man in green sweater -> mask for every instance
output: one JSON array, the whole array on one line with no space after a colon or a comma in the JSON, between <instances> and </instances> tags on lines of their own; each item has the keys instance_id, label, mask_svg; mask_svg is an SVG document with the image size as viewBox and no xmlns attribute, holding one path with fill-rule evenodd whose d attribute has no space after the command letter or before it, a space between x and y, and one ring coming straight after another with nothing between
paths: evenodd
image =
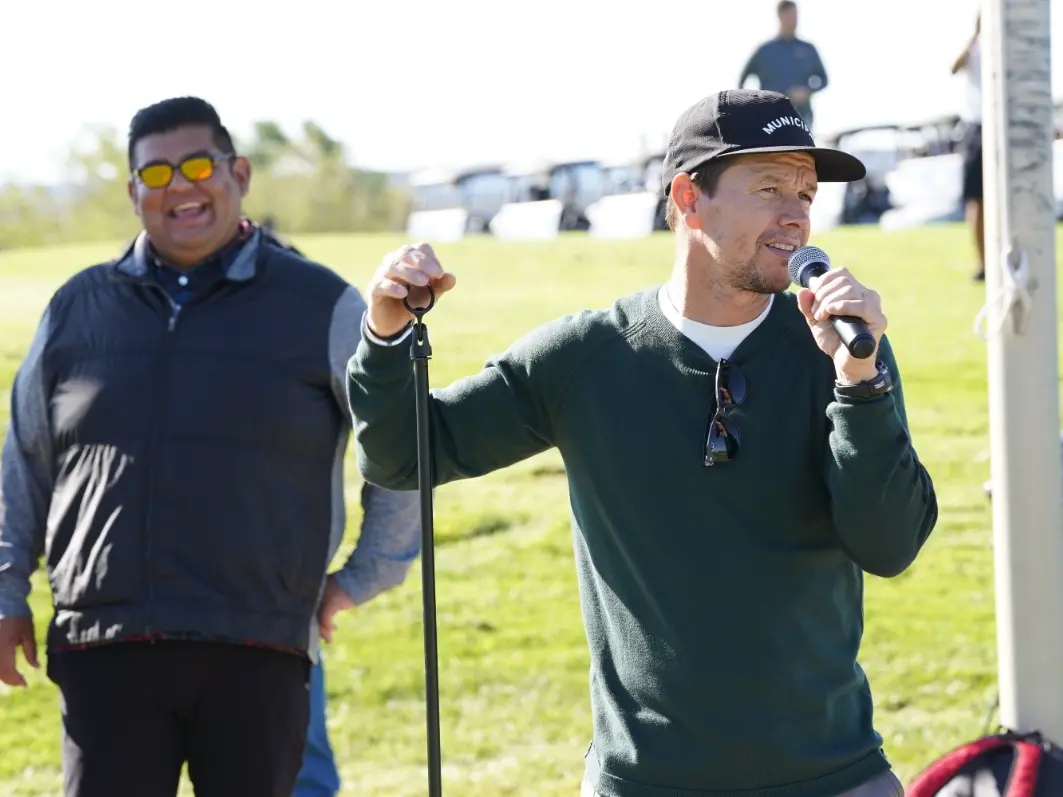
<instances>
[{"instance_id":1,"label":"man in green sweater","mask_svg":"<svg viewBox=\"0 0 1063 797\"><path fill-rule=\"evenodd\" d=\"M789 293L788 258L809 236L809 209L819 181L850 181L864 176L863 164L845 153L817 148L789 100L774 92L738 90L710 96L682 114L668 146L663 179L677 248L670 281L621 298L606 310L577 312L535 329L470 377L433 392L430 412L436 484L485 474L557 446L567 467L581 601L590 653L593 742L586 755L584 793L612 797L888 797L904 793L881 748L868 681L856 660L862 634L863 573L895 577L912 563L937 521L935 490L909 439L898 368L887 340L880 299L843 268L829 272L810 289ZM421 306L457 285L429 248L423 244L388 255L369 287L362 341L347 368L360 468L368 481L394 490L417 486L415 399L409 350L411 317L402 300ZM860 316L878 342L877 355L865 361L851 357L830 324L830 315Z\"/></svg>"}]
</instances>

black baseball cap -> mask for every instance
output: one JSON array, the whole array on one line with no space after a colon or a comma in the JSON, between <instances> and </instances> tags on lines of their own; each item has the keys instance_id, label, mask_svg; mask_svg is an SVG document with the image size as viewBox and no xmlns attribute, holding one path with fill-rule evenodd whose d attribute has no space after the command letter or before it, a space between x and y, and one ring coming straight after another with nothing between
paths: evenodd
<instances>
[{"instance_id":1,"label":"black baseball cap","mask_svg":"<svg viewBox=\"0 0 1063 797\"><path fill-rule=\"evenodd\" d=\"M854 156L839 150L817 146L804 122L789 99L781 93L761 90L726 90L706 97L685 111L676 122L666 151L662 174L662 186L665 196L669 193L672 180L680 173L690 174L708 162L719 158L741 154L766 153L807 152L815 159L817 179L822 182L849 182L861 179L867 174L864 164Z\"/></svg>"}]
</instances>

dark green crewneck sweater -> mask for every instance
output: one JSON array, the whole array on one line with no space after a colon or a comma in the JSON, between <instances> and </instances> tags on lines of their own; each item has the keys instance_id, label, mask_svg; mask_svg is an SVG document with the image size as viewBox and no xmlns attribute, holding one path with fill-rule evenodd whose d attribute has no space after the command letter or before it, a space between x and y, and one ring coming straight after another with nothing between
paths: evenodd
<instances>
[{"instance_id":1,"label":"dark green crewneck sweater","mask_svg":"<svg viewBox=\"0 0 1063 797\"><path fill-rule=\"evenodd\" d=\"M731 359L747 377L747 400L734 415L742 433L742 449L735 461L705 468L702 455L713 400L715 363L661 315L655 287L620 299L609 310L580 312L535 329L475 375L433 392L431 412L437 484L479 476L557 445L568 473L581 601L590 651L594 743L586 758L592 783L603 797L827 797L854 787L888 768L873 722L870 687L856 660L862 634L862 570L887 577L899 574L913 561L937 520L934 487L909 442L897 367L886 340L879 349L897 384L893 394L860 402L835 398L833 364L817 347L791 293L778 294L767 317L736 349ZM349 401L355 418L358 462L366 479L389 489L416 489L416 424L408 341L389 348L364 339L349 366Z\"/></svg>"}]
</instances>

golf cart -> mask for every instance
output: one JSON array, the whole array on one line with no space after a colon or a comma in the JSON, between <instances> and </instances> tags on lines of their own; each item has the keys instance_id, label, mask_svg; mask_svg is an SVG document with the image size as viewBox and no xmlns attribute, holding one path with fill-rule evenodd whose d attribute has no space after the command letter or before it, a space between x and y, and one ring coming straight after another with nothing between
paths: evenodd
<instances>
[{"instance_id":1,"label":"golf cart","mask_svg":"<svg viewBox=\"0 0 1063 797\"><path fill-rule=\"evenodd\" d=\"M879 223L884 229L897 229L934 223L961 221L964 215L962 196L963 170L963 155L961 145L967 130L966 125L958 116L950 115L903 127L904 137L891 167L886 173L884 179L890 195L890 208L880 216Z\"/></svg>"},{"instance_id":2,"label":"golf cart","mask_svg":"<svg viewBox=\"0 0 1063 797\"><path fill-rule=\"evenodd\" d=\"M459 209L465 210L465 232L472 234L488 233L491 220L506 201L509 183L500 167L485 166L455 170L431 169L411 175L410 184L414 212L421 213Z\"/></svg>"},{"instance_id":3,"label":"golf cart","mask_svg":"<svg viewBox=\"0 0 1063 797\"><path fill-rule=\"evenodd\" d=\"M514 166L506 171L509 182L509 202L514 203L555 200L561 203L559 226L560 231L587 230L589 225L585 209L608 192L607 173L595 159L554 163L540 163L532 165Z\"/></svg>"},{"instance_id":4,"label":"golf cart","mask_svg":"<svg viewBox=\"0 0 1063 797\"><path fill-rule=\"evenodd\" d=\"M666 202L661 185L661 176L664 158L664 153L654 153L629 160L624 160L603 164L602 168L605 175L605 190L600 204L615 207L616 203L608 197L617 197L638 195L644 198L648 196L654 198L652 208L652 231L666 230L665 218ZM639 214L644 213L646 208L644 199L638 199Z\"/></svg>"},{"instance_id":5,"label":"golf cart","mask_svg":"<svg viewBox=\"0 0 1063 797\"><path fill-rule=\"evenodd\" d=\"M841 211L840 224L877 223L894 205L887 177L897 169L901 161L912 158L936 157L954 152L958 144L956 136L958 117L946 116L916 124L884 124L864 126L841 131L825 141L826 145L846 151L861 159L867 167L867 177L847 185Z\"/></svg>"}]
</instances>

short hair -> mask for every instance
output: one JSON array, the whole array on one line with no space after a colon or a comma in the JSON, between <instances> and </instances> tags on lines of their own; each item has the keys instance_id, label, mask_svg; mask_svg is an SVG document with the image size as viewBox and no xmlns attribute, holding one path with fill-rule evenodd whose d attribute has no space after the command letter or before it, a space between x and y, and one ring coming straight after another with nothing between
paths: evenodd
<instances>
[{"instance_id":1,"label":"short hair","mask_svg":"<svg viewBox=\"0 0 1063 797\"><path fill-rule=\"evenodd\" d=\"M236 154L231 134L222 123L216 110L211 104L198 97L185 96L167 99L141 109L131 119L128 136L128 157L130 169L134 169L134 150L137 143L147 136L169 132L187 126L208 126L212 131L214 144L226 155Z\"/></svg>"},{"instance_id":2,"label":"short hair","mask_svg":"<svg viewBox=\"0 0 1063 797\"><path fill-rule=\"evenodd\" d=\"M796 9L797 5L793 0L781 0L777 6L777 14L780 15L784 12L792 9Z\"/></svg>"},{"instance_id":3,"label":"short hair","mask_svg":"<svg viewBox=\"0 0 1063 797\"><path fill-rule=\"evenodd\" d=\"M735 162L734 156L711 160L691 173L691 180L704 194L711 198L715 192L720 178L724 171ZM670 194L667 201L665 221L668 228L675 231L679 220L678 208Z\"/></svg>"}]
</instances>

